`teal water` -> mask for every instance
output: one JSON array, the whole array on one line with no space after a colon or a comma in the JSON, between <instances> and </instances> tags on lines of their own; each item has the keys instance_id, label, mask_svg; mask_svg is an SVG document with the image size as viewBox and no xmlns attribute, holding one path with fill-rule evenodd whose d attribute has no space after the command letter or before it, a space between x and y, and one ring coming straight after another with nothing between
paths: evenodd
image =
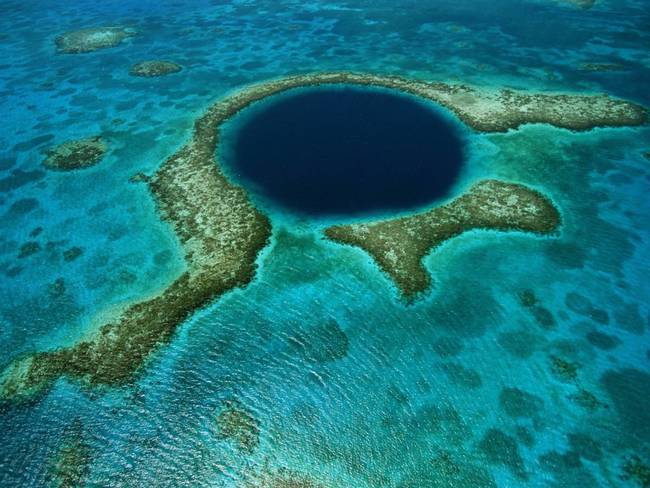
<instances>
[{"instance_id":1,"label":"teal water","mask_svg":"<svg viewBox=\"0 0 650 488\"><path fill-rule=\"evenodd\" d=\"M650 314L650 206L648 202L650 133L648 126L574 133L539 124L488 136L463 129L467 163L449 194L457 195L479 178L493 177L520 182L547 193L560 208L564 225L555 239L476 231L451 240L424 260L433 277L434 288L414 305L405 305L392 284L360 250L324 241L321 221L300 217L264 202L275 226L271 244L260 254L258 274L248 288L232 291L185 323L169 346L157 353L139 381L129 388L85 390L62 379L46 395L24 405L3 404L0 413L0 486L56 486L48 472L70 428L80 424L90 451L87 486L238 487L251 471L290 469L332 487L527 486L536 487L643 486L641 481L623 479L623 465L634 455L650 466ZM331 1L55 2L38 0L31 2L2 1L0 21L0 206L0 348L3 366L27 352L72 344L92 326L92 318L107 307L156 291L182 268L182 252L169 226L161 222L145 186L127 183L138 170L150 173L189 138L194 119L214 100L248 83L300 72L347 69L519 89L602 92L649 106L650 56L650 9L644 0L599 0L588 11L550 0ZM50 173L42 167L43 150L55 143L96 133L104 134L111 148L99 166L73 173ZM124 25L140 33L118 47L87 54L57 55L52 41L64 31L104 25ZM260 446L249 456L216 435L215 420L222 401L237 398L260 422ZM127 74L132 63L154 58L170 59L184 66L182 72L162 78L134 78ZM552 373L553 356L578 364L576 380L566 381ZM592 62L621 64L621 71L589 72L579 67ZM32 240L41 244L37 253L19 260L19 247ZM529 289L538 298L536 307L523 307L520 296ZM63 252L75 246L84 249L79 259L65 262ZM576 401L579 391L589 391L598 402Z\"/></svg>"}]
</instances>

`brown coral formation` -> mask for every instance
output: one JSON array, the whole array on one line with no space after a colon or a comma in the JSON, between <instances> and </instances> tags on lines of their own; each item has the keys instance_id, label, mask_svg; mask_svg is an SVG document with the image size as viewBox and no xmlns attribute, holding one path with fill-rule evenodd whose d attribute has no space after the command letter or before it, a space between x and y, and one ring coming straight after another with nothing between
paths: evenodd
<instances>
[{"instance_id":1,"label":"brown coral formation","mask_svg":"<svg viewBox=\"0 0 650 488\"><path fill-rule=\"evenodd\" d=\"M62 375L82 380L88 384L120 385L131 381L153 351L170 340L177 327L195 311L226 291L248 284L255 273L255 258L270 236L270 221L253 207L243 189L230 183L221 172L214 158L220 124L242 108L243 99L233 96L214 104L207 113L196 121L192 139L161 166L148 183L163 218L172 225L185 251L186 270L164 290L152 297L126 307L104 323L94 335L68 348L36 353L14 362L2 374L2 392L4 397L21 397L40 390Z\"/></svg>"},{"instance_id":2,"label":"brown coral formation","mask_svg":"<svg viewBox=\"0 0 650 488\"><path fill-rule=\"evenodd\" d=\"M636 104L604 95L585 95L542 93L531 93L507 89L499 90L482 89L462 84L433 83L394 76L385 76L344 72L333 72L301 75L265 82L242 90L231 97L234 103L240 104L238 111L256 101L293 88L329 84L355 84L393 89L435 102L450 109L466 124L476 130L484 132L504 132L527 123L543 123L574 130L588 130L596 127L640 125L647 121L647 109Z\"/></svg>"},{"instance_id":3,"label":"brown coral formation","mask_svg":"<svg viewBox=\"0 0 650 488\"><path fill-rule=\"evenodd\" d=\"M162 60L147 60L133 65L129 72L130 76L149 77L157 77L179 72L183 69L181 66L173 62Z\"/></svg>"},{"instance_id":4,"label":"brown coral formation","mask_svg":"<svg viewBox=\"0 0 650 488\"><path fill-rule=\"evenodd\" d=\"M642 488L650 488L650 467L642 461L640 457L636 455L631 455L626 460L623 466L620 478L625 481L633 481L638 486Z\"/></svg>"},{"instance_id":5,"label":"brown coral formation","mask_svg":"<svg viewBox=\"0 0 650 488\"><path fill-rule=\"evenodd\" d=\"M622 71L626 69L625 66L617 63L584 63L579 66L582 71L599 72L603 72Z\"/></svg>"},{"instance_id":6,"label":"brown coral formation","mask_svg":"<svg viewBox=\"0 0 650 488\"><path fill-rule=\"evenodd\" d=\"M233 288L246 285L254 276L256 256L270 237L269 220L254 208L244 190L228 181L215 161L221 124L252 103L293 88L326 84L353 84L389 88L436 102L450 109L469 126L479 131L500 132L515 128L522 124L540 122L577 130L585 130L600 126L640 125L646 121L646 110L635 104L601 95L532 94L507 90L480 90L469 86L411 80L399 77L337 72L293 76L249 86L215 103L195 123L192 139L167 160L151 178L137 178L148 183L162 216L173 228L184 249L186 270L159 293L110 313L93 335L70 347L36 353L15 361L0 374L0 392L3 397L21 397L40 390L61 376L76 378L88 384L119 385L132 381L153 352L171 339L178 326L196 310ZM425 253L445 240L473 228L486 228L546 233L554 231L560 221L557 211L543 195L519 185L488 181L477 185L459 199L440 208L409 217L364 225L340 226L327 229L332 239L365 247L409 297L428 287L429 279L420 262ZM79 31L62 36L57 42L62 52L83 52L113 45L133 34L120 27ZM51 160L57 169L83 167L100 156L101 145L66 146L66 158Z\"/></svg>"},{"instance_id":7,"label":"brown coral formation","mask_svg":"<svg viewBox=\"0 0 650 488\"><path fill-rule=\"evenodd\" d=\"M78 419L66 432L62 440L62 443L53 459L49 471L49 476L56 486L63 488L71 488L83 486L90 470L90 464L92 456L92 452L87 440L81 423Z\"/></svg>"},{"instance_id":8,"label":"brown coral formation","mask_svg":"<svg viewBox=\"0 0 650 488\"><path fill-rule=\"evenodd\" d=\"M260 430L259 423L252 413L239 402L235 400L229 400L224 403L216 418L217 438L227 440L233 442L240 451L247 454L251 454L255 451L259 444L259 438Z\"/></svg>"},{"instance_id":9,"label":"brown coral formation","mask_svg":"<svg viewBox=\"0 0 650 488\"><path fill-rule=\"evenodd\" d=\"M133 30L120 27L100 27L96 28L90 28L67 32L59 36L55 39L55 43L59 52L68 54L85 53L117 46L126 39L135 35Z\"/></svg>"},{"instance_id":10,"label":"brown coral formation","mask_svg":"<svg viewBox=\"0 0 650 488\"><path fill-rule=\"evenodd\" d=\"M562 358L558 356L554 355L550 356L551 364L551 370L552 374L563 381L572 382L577 380L579 366L577 363L571 362Z\"/></svg>"},{"instance_id":11,"label":"brown coral formation","mask_svg":"<svg viewBox=\"0 0 650 488\"><path fill-rule=\"evenodd\" d=\"M430 286L430 278L422 263L423 257L445 241L472 229L490 229L504 231L516 230L548 235L556 230L560 222L560 215L552 203L540 193L521 185L491 180L486 180L476 184L466 193L449 204L410 216L368 223L333 226L325 230L326 236L334 241L360 247L370 254L384 272L390 276L406 298L411 299Z\"/></svg>"},{"instance_id":12,"label":"brown coral formation","mask_svg":"<svg viewBox=\"0 0 650 488\"><path fill-rule=\"evenodd\" d=\"M43 163L48 169L62 171L67 171L86 168L97 164L104 156L107 150L107 145L100 136L89 137L65 142L48 150L46 158Z\"/></svg>"},{"instance_id":13,"label":"brown coral formation","mask_svg":"<svg viewBox=\"0 0 650 488\"><path fill-rule=\"evenodd\" d=\"M40 251L41 250L41 246L38 242L34 241L30 241L21 245L18 255L18 258L21 259L28 257Z\"/></svg>"}]
</instances>

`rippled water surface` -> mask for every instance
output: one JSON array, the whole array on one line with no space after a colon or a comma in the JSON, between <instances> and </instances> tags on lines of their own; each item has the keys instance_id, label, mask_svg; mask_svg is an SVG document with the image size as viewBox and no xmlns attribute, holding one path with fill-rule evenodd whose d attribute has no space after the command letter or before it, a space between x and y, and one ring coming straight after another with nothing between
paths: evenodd
<instances>
[{"instance_id":1,"label":"rippled water surface","mask_svg":"<svg viewBox=\"0 0 650 488\"><path fill-rule=\"evenodd\" d=\"M417 301L407 305L392 282L362 250L323 239L323 221L299 215L253 192L253 201L271 217L272 239L258 257L258 271L249 286L229 292L188 319L152 357L134 383L119 388L89 387L64 379L28 401L0 403L0 486L221 487L650 487L650 207L650 130L647 126L574 132L538 123L495 135L473 131L444 111L463 147L464 164L446 195L456 196L482 177L519 182L548 194L562 214L561 231L552 238L475 230L447 242L424 259L434 286ZM213 102L250 83L311 71L349 70L518 90L604 93L650 106L650 6L646 0L597 0L587 9L562 0L284 0L106 1L0 0L0 364L2 369L28 353L72 345L94 328L100 311L156 293L183 270L183 252L172 228L161 218L146 185L128 182L136 172L152 173L191 137L194 120ZM99 165L72 172L54 172L42 166L46 151L55 144L100 133L110 148ZM64 32L100 26L122 26L138 33L115 47L79 54L57 54L55 39ZM151 79L128 74L135 62L166 59L183 67L179 72ZM225 148L235 146L236 130L223 132ZM413 200L416 207L445 199Z\"/></svg>"}]
</instances>

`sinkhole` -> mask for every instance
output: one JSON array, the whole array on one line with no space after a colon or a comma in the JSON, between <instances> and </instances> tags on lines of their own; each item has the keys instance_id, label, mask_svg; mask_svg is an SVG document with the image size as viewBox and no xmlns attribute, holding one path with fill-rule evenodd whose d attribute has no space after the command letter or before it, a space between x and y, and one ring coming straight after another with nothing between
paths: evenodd
<instances>
[{"instance_id":1,"label":"sinkhole","mask_svg":"<svg viewBox=\"0 0 650 488\"><path fill-rule=\"evenodd\" d=\"M229 142L223 158L228 172L254 194L284 209L308 216L354 216L382 212L410 210L448 196L451 188L457 180L463 164L463 144L455 122L432 103L397 92L364 87L334 86L299 89L272 96L248 108L236 117L226 138Z\"/></svg>"}]
</instances>

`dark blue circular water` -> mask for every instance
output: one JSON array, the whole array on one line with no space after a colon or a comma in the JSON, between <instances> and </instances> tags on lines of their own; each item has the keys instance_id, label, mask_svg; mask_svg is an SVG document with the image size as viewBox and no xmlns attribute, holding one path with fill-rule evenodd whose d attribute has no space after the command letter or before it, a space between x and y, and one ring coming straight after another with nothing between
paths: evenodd
<instances>
[{"instance_id":1,"label":"dark blue circular water","mask_svg":"<svg viewBox=\"0 0 650 488\"><path fill-rule=\"evenodd\" d=\"M257 192L286 208L308 215L355 215L380 211L411 209L446 196L458 177L463 161L462 142L451 122L432 107L411 97L372 89L335 87L311 89L269 99L244 119L237 130L229 165L234 173Z\"/></svg>"}]
</instances>

